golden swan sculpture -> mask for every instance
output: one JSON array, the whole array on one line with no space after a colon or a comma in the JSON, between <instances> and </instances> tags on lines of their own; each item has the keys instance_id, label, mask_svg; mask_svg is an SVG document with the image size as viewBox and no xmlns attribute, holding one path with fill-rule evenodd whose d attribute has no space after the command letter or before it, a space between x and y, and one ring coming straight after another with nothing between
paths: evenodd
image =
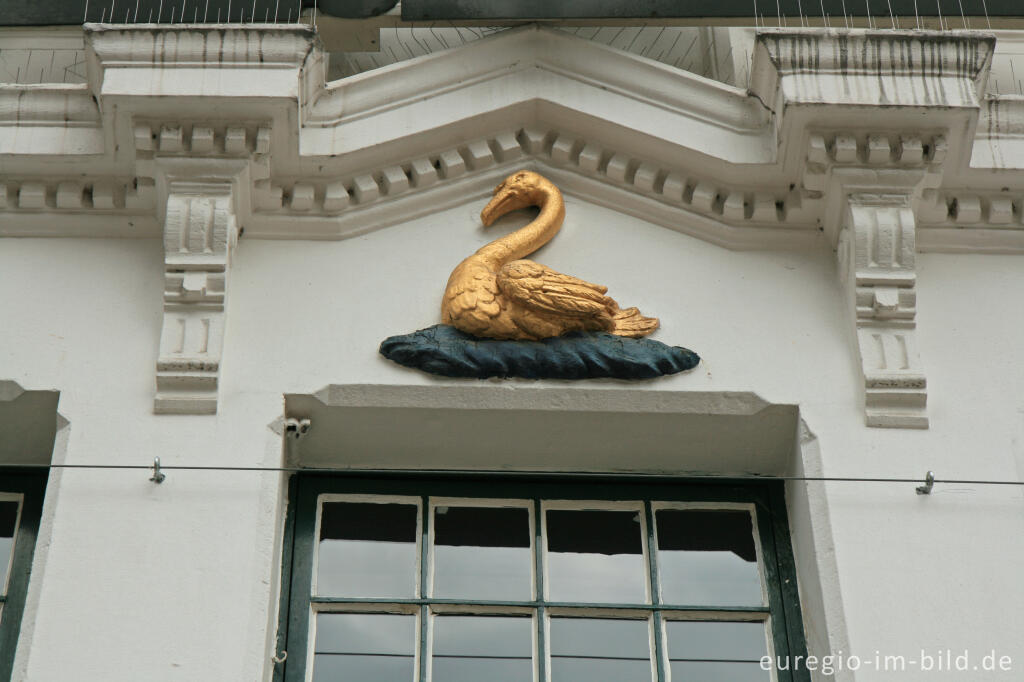
<instances>
[{"instance_id":1,"label":"golden swan sculpture","mask_svg":"<svg viewBox=\"0 0 1024 682\"><path fill-rule=\"evenodd\" d=\"M616 301L606 295L607 287L584 281L522 258L546 244L559 231L565 216L564 200L557 187L539 174L523 170L510 175L494 191L494 197L481 212L482 223L489 227L497 218L514 210L531 206L540 206L540 214L528 225L481 248L458 265L449 278L441 306L442 322L473 336L498 339L536 340L559 336L574 331L605 331L615 335L634 338L644 337L659 327L659 319L643 316L636 307L621 309Z\"/></svg>"}]
</instances>

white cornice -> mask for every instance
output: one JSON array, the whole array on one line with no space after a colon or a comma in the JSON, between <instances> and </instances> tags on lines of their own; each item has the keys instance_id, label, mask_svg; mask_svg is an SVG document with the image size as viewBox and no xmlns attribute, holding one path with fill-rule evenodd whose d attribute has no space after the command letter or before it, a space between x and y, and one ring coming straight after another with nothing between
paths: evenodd
<instances>
[{"instance_id":1,"label":"white cornice","mask_svg":"<svg viewBox=\"0 0 1024 682\"><path fill-rule=\"evenodd\" d=\"M0 125L49 124L69 127L85 125L94 127L100 125L101 117L97 104L85 84L44 84L12 85L0 84Z\"/></svg>"},{"instance_id":2,"label":"white cornice","mask_svg":"<svg viewBox=\"0 0 1024 682\"><path fill-rule=\"evenodd\" d=\"M995 39L982 33L767 31L758 38L751 93L562 33L530 26L325 85L324 55L314 34L303 26L86 26L86 32L88 86L1 86L0 95L0 235L154 236L161 202L153 197L155 169L161 158L236 159L250 163L251 205L238 205L248 237L337 239L407 219L431 207L463 200L517 164L535 165L556 176L574 194L732 248L775 248L807 242L830 217L825 210L826 189L834 168L855 167L883 175L925 171L927 180L914 197L921 249L1002 251L1024 249L1024 198L1012 194L1024 181L1017 155L1024 152L1024 98L982 96Z\"/></svg>"},{"instance_id":3,"label":"white cornice","mask_svg":"<svg viewBox=\"0 0 1024 682\"><path fill-rule=\"evenodd\" d=\"M303 155L320 156L347 153L385 140L381 139L396 127L407 135L451 122L453 109L461 120L527 103L542 101L587 115L597 110L610 122L628 126L655 137L673 140L710 156L740 163L771 163L774 155L768 111L742 90L560 32L528 26L460 47L403 62L329 84L316 100L303 131ZM360 122L373 118L371 123L360 127Z\"/></svg>"},{"instance_id":4,"label":"white cornice","mask_svg":"<svg viewBox=\"0 0 1024 682\"><path fill-rule=\"evenodd\" d=\"M249 25L247 30L235 30L242 26L201 24L190 25L140 24L125 25L88 23L84 25L86 42L102 68L147 65L162 68L183 68L191 66L207 66L214 63L221 67L233 68L254 65L277 67L297 67L303 63L316 42L315 32L304 24L283 24Z\"/></svg>"},{"instance_id":5,"label":"white cornice","mask_svg":"<svg viewBox=\"0 0 1024 682\"><path fill-rule=\"evenodd\" d=\"M976 107L984 93L996 39L992 34L973 31L960 32L855 30L818 30L766 29L758 32L750 90L776 111L781 96L784 105L803 104L904 107Z\"/></svg>"},{"instance_id":6,"label":"white cornice","mask_svg":"<svg viewBox=\"0 0 1024 682\"><path fill-rule=\"evenodd\" d=\"M98 104L85 84L46 84L16 85L2 84L0 88L0 174L12 165L4 159L4 155L98 155L103 153L105 147L101 128L102 120Z\"/></svg>"}]
</instances>

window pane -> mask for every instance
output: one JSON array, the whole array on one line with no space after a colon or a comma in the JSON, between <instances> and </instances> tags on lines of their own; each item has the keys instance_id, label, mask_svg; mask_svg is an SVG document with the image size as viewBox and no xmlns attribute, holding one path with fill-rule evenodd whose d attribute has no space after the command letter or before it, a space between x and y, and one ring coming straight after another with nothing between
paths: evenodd
<instances>
[{"instance_id":1,"label":"window pane","mask_svg":"<svg viewBox=\"0 0 1024 682\"><path fill-rule=\"evenodd\" d=\"M416 581L418 573L417 550L417 506L408 504L386 504L334 502L323 504L319 547L316 594L322 596L415 598Z\"/></svg>"},{"instance_id":2,"label":"window pane","mask_svg":"<svg viewBox=\"0 0 1024 682\"><path fill-rule=\"evenodd\" d=\"M650 656L649 630L647 621L559 618L552 618L550 627L551 671L553 682L637 682L653 678Z\"/></svg>"},{"instance_id":3,"label":"window pane","mask_svg":"<svg viewBox=\"0 0 1024 682\"><path fill-rule=\"evenodd\" d=\"M613 603L644 603L646 599L645 563L642 556L641 513L637 511L604 511L546 510L547 552L546 556L548 595L551 601Z\"/></svg>"},{"instance_id":4,"label":"window pane","mask_svg":"<svg viewBox=\"0 0 1024 682\"><path fill-rule=\"evenodd\" d=\"M529 601L532 597L532 562L529 513L525 508L453 507L435 507L434 514L434 597Z\"/></svg>"},{"instance_id":5,"label":"window pane","mask_svg":"<svg viewBox=\"0 0 1024 682\"><path fill-rule=\"evenodd\" d=\"M7 583L7 574L9 569L11 554L14 542L19 505L18 501L2 501L0 505L0 594L4 594Z\"/></svg>"},{"instance_id":6,"label":"window pane","mask_svg":"<svg viewBox=\"0 0 1024 682\"><path fill-rule=\"evenodd\" d=\"M313 682L412 682L415 672L416 617L408 615L328 613L318 613L316 619L317 628L314 658Z\"/></svg>"},{"instance_id":7,"label":"window pane","mask_svg":"<svg viewBox=\"0 0 1024 682\"><path fill-rule=\"evenodd\" d=\"M523 617L436 616L433 621L432 681L441 682L531 682L533 678L532 645L532 619Z\"/></svg>"},{"instance_id":8,"label":"window pane","mask_svg":"<svg viewBox=\"0 0 1024 682\"><path fill-rule=\"evenodd\" d=\"M668 621L666 625L671 676L672 682L767 682L771 679L769 671L763 670L760 665L761 658L767 654L765 624L760 622L750 623L681 621Z\"/></svg>"},{"instance_id":9,"label":"window pane","mask_svg":"<svg viewBox=\"0 0 1024 682\"><path fill-rule=\"evenodd\" d=\"M750 512L738 510L662 510L655 511L658 552L658 564L662 602L667 604L690 605L761 605L763 601Z\"/></svg>"}]
</instances>

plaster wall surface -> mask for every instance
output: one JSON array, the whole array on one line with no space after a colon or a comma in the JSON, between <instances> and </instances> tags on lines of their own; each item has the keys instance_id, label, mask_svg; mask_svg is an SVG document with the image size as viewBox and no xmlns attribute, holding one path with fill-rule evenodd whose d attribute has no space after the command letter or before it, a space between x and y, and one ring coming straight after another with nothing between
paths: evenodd
<instances>
[{"instance_id":1,"label":"plaster wall surface","mask_svg":"<svg viewBox=\"0 0 1024 682\"><path fill-rule=\"evenodd\" d=\"M452 266L487 241L524 223L530 214L514 214L485 231L477 218L482 196L462 206L342 242L240 240L234 255L217 416L152 415L153 379L162 319L163 255L158 240L5 240L1 249L0 374L27 387L60 389L60 413L72 423L66 445L54 455L59 462L79 464L170 464L275 466L281 463L281 438L267 426L282 414L284 393L313 393L328 383L438 386L465 382L434 378L391 364L376 353L381 339L436 323L440 294ZM1024 274L1014 256L919 256L919 344L928 370L931 426L923 432L864 427L862 377L832 252L825 242L800 252L733 252L570 197L564 231L533 258L558 270L607 285L617 299L663 319L655 338L695 349L704 360L693 372L639 385L651 391L753 391L769 402L795 404L813 435L820 461L793 464L828 476L921 478L929 468L940 478L1020 480L1024 472L1024 368L1015 355L1024 336L1024 322L1006 305L1024 285ZM51 476L30 599L16 662L16 680L267 680L276 621L278 556L284 489L277 473L172 471L158 487L144 470L55 470ZM888 654L918 657L920 649L966 649L979 658L991 649L1013 658L1014 672L940 675L908 669L899 679L1014 680L1024 671L1024 595L1018 575L1024 558L1020 488L937 484L931 497L916 496L912 484L836 483L805 486L828 517L800 517L815 545L796 542L797 562L834 571L819 577L822 595L803 595L840 608L845 622L826 624L862 658ZM572 393L570 383L511 381L505 384ZM898 679L866 667L844 679ZM586 387L614 391L638 385L601 380Z\"/></svg>"}]
</instances>

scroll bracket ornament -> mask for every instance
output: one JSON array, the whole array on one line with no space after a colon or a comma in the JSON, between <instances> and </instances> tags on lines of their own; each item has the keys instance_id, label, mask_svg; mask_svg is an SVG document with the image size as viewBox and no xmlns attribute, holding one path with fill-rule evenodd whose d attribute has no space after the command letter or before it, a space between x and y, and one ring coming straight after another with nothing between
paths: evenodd
<instances>
[{"instance_id":1,"label":"scroll bracket ornament","mask_svg":"<svg viewBox=\"0 0 1024 682\"><path fill-rule=\"evenodd\" d=\"M166 182L166 211L163 234L165 254L164 314L157 367L154 412L160 414L214 414L217 410L218 383L225 329L225 306L231 254L238 237L238 226L231 178L193 181L167 177Z\"/></svg>"},{"instance_id":2,"label":"scroll bracket ornament","mask_svg":"<svg viewBox=\"0 0 1024 682\"><path fill-rule=\"evenodd\" d=\"M873 427L928 429L926 381L916 345L916 324L915 219L912 207L912 189L899 187L888 190L847 192L837 250L839 271L855 320L857 344L864 379L866 424Z\"/></svg>"}]
</instances>

